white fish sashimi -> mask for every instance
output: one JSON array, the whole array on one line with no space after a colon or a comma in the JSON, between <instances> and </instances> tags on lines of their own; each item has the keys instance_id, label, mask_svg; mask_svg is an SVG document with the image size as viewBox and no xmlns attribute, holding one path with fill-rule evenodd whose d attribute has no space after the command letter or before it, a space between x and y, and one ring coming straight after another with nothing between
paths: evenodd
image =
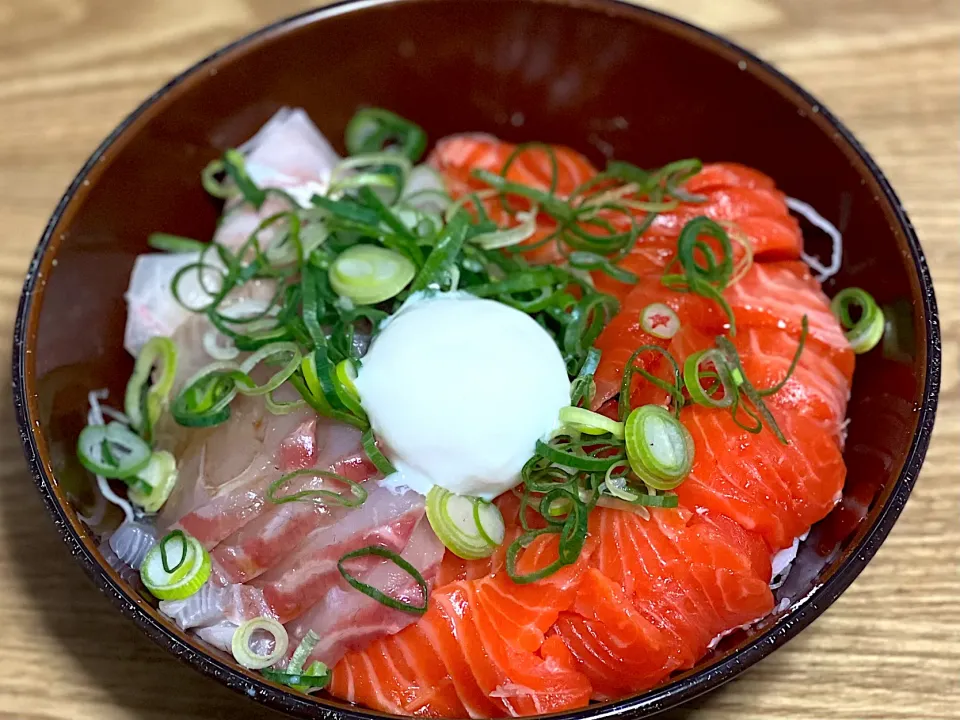
<instances>
[{"instance_id":1,"label":"white fish sashimi","mask_svg":"<svg viewBox=\"0 0 960 720\"><path fill-rule=\"evenodd\" d=\"M281 188L307 202L314 193L326 191L332 170L341 159L302 109L282 108L240 149L245 153L251 178L264 187ZM198 261L198 253L152 253L139 256L135 262L127 295L128 313L123 346L134 356L150 338L158 335L171 336L194 315L174 299L171 289L172 280L180 268ZM238 249L267 217L289 208L282 198L272 197L258 210L246 205L233 203L228 207L213 239L231 249ZM192 307L202 307L210 298L193 273L188 273L178 287L182 301ZM275 233L265 231L260 238L262 250L268 246ZM207 253L204 262L211 265L219 264L214 253Z\"/></svg>"},{"instance_id":2,"label":"white fish sashimi","mask_svg":"<svg viewBox=\"0 0 960 720\"><path fill-rule=\"evenodd\" d=\"M309 630L314 630L321 639L308 660L322 661L331 667L348 651L365 647L378 638L398 632L417 620L416 615L391 608L341 582L327 593L324 599L298 619L286 625L292 647L296 647ZM423 576L428 586L432 585L444 553L444 548L424 517L417 526L401 556L415 567ZM421 602L420 591L411 577L392 563L384 561L361 575L359 579L395 598L412 603Z\"/></svg>"},{"instance_id":3,"label":"white fish sashimi","mask_svg":"<svg viewBox=\"0 0 960 720\"><path fill-rule=\"evenodd\" d=\"M239 148L245 154L248 165L266 172L293 179L299 183L316 182L324 185L328 182L333 169L342 160L332 146L303 109L284 107L279 110L253 137ZM272 186L268 177L264 182L267 187ZM252 179L258 181L257 177L251 175Z\"/></svg>"},{"instance_id":4,"label":"white fish sashimi","mask_svg":"<svg viewBox=\"0 0 960 720\"><path fill-rule=\"evenodd\" d=\"M128 311L123 347L135 357L147 341L156 336L171 336L195 314L175 299L172 292L172 283L179 270L199 261L200 253L151 253L138 256L135 260L128 289L125 295ZM200 307L210 302L211 296L201 285L195 273L187 272L178 287L182 301L192 307Z\"/></svg>"},{"instance_id":5,"label":"white fish sashimi","mask_svg":"<svg viewBox=\"0 0 960 720\"><path fill-rule=\"evenodd\" d=\"M232 652L232 639L239 626L228 621L223 621L213 625L196 629L196 634L199 638L214 647L228 653Z\"/></svg>"},{"instance_id":6,"label":"white fish sashimi","mask_svg":"<svg viewBox=\"0 0 960 720\"><path fill-rule=\"evenodd\" d=\"M265 487L288 469L280 456L306 424L317 415L306 409L279 416L269 414L262 397L238 396L231 404L231 415L227 421L211 429L199 430L194 429L186 434L186 443L170 449L178 459L179 475L178 483L159 516L159 523L162 528L168 528L190 514L210 505L210 513L225 512L230 504L229 499L235 496L238 502L249 495L253 501L262 504ZM313 446L326 445L330 423L324 423L322 437L316 436L310 439ZM207 546L211 547L196 527L193 534ZM211 537L214 545L223 537Z\"/></svg>"}]
</instances>

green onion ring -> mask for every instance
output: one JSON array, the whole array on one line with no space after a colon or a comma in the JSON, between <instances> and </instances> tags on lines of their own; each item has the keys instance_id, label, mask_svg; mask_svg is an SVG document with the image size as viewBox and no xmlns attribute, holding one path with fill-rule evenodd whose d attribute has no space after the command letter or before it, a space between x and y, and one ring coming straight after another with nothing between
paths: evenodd
<instances>
[{"instance_id":1,"label":"green onion ring","mask_svg":"<svg viewBox=\"0 0 960 720\"><path fill-rule=\"evenodd\" d=\"M831 302L831 310L846 330L846 336L856 354L863 354L874 348L882 339L885 327L885 319L883 313L871 295L860 288L847 288L840 291ZM850 311L853 306L860 310L860 318L854 321Z\"/></svg>"},{"instance_id":2,"label":"green onion ring","mask_svg":"<svg viewBox=\"0 0 960 720\"><path fill-rule=\"evenodd\" d=\"M358 507L366 501L368 494L365 488L359 483L351 479L333 472L315 469L303 469L289 472L270 484L265 495L267 501L273 504L283 504L292 502L309 501L322 504L326 501L331 504L347 507ZM344 494L322 489L312 490L304 490L285 496L278 496L277 492L291 480L298 477L313 477L334 480L348 486L351 497Z\"/></svg>"},{"instance_id":3,"label":"green onion ring","mask_svg":"<svg viewBox=\"0 0 960 720\"><path fill-rule=\"evenodd\" d=\"M383 547L369 546L345 554L338 561L337 566L341 575L350 586L388 607L413 614L422 615L427 611L429 600L429 588L421 573L410 563L400 555ZM346 570L344 563L350 559L370 556L381 557L391 562L412 577L422 592L424 603L415 605L411 603L407 603L392 597L372 586L361 581Z\"/></svg>"}]
</instances>

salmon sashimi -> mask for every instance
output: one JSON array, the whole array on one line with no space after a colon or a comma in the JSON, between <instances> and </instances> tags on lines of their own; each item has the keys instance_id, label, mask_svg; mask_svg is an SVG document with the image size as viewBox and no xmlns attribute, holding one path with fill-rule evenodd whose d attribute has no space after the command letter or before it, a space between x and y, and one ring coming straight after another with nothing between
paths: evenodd
<instances>
[{"instance_id":1,"label":"salmon sashimi","mask_svg":"<svg viewBox=\"0 0 960 720\"><path fill-rule=\"evenodd\" d=\"M739 333L752 328L764 328L799 339L804 315L808 318L809 334L807 345L812 352L828 361L827 373L849 390L853 369L853 352L830 310L829 302L804 264L797 262L754 263L744 277L724 291L723 295L732 309ZM608 324L595 343L602 353L600 365L595 375L597 390L593 406L598 407L619 392L624 367L634 351L647 343L666 347L669 343L646 332L640 322L641 310L654 302L664 303L677 314L682 328L692 328L714 336L723 333L729 321L718 304L700 295L669 290L662 285L659 275L643 277L623 301L620 313ZM649 362L660 360L652 353L644 358ZM681 364L688 352L675 357Z\"/></svg>"},{"instance_id":2,"label":"salmon sashimi","mask_svg":"<svg viewBox=\"0 0 960 720\"><path fill-rule=\"evenodd\" d=\"M814 523L824 517L840 498L846 470L837 436L824 432L822 425L814 419L783 411L775 402L767 402L788 443L784 445L767 427L755 435L737 425L731 414L697 406L686 408L681 412L681 419L693 437L695 448L694 464L689 476L676 490L682 506L708 509L734 519L744 527L761 534L774 552L789 546Z\"/></svg>"},{"instance_id":3,"label":"salmon sashimi","mask_svg":"<svg viewBox=\"0 0 960 720\"><path fill-rule=\"evenodd\" d=\"M692 667L718 635L761 618L773 608L773 597L768 585L771 571L769 551L760 539L724 517L683 511L651 510L649 519L633 513L603 508L591 515L591 531L601 538L591 563L595 569L585 577L574 605L561 616L554 629L590 680L597 699L613 698L650 688L675 670Z\"/></svg>"},{"instance_id":4,"label":"salmon sashimi","mask_svg":"<svg viewBox=\"0 0 960 720\"><path fill-rule=\"evenodd\" d=\"M550 191L554 180L553 191L560 197L569 196L575 189L596 175L596 169L583 155L567 147L554 145L530 144L521 148L488 135L470 133L448 136L438 141L427 162L440 172L454 198L469 192L490 188L487 184L477 179L473 174L475 170L485 170L499 175L510 161L505 178L541 190ZM555 174L551 158L555 159L557 169Z\"/></svg>"},{"instance_id":5,"label":"salmon sashimi","mask_svg":"<svg viewBox=\"0 0 960 720\"><path fill-rule=\"evenodd\" d=\"M774 259L797 259L802 249L802 238L798 221L789 214L783 194L777 191L772 179L759 172L734 163L715 163L706 165L684 184L688 193L704 194L703 202L683 202L674 210L658 213L649 228L619 264L623 268L639 275L654 269L661 270L670 257L662 252L676 245L665 238L676 238L685 222L702 215L721 221L732 221L751 245L754 255ZM472 173L478 169L500 174L506 166L505 178L541 190L553 190L560 197L566 197L581 185L597 176L597 171L583 156L563 146L551 146L555 167L545 146L535 144L518 151L516 146L482 134L454 135L439 141L428 161L440 172L454 197L489 189L489 185L477 179ZM485 211L499 226L508 227L518 223L515 213L508 213L497 195L484 200ZM553 263L564 259L555 243L547 243L525 253L535 263ZM630 287L597 270L594 275L601 290L619 296L626 294ZM524 243L535 246L556 231L556 223L541 213L534 235ZM620 232L629 229L622 214L616 213L608 218ZM510 202L513 209L530 207L526 200L515 198ZM643 222L646 213L639 210L635 222Z\"/></svg>"},{"instance_id":6,"label":"salmon sashimi","mask_svg":"<svg viewBox=\"0 0 960 720\"><path fill-rule=\"evenodd\" d=\"M329 692L335 696L388 712L434 716L500 717L545 713L586 706L593 692L586 676L574 669L568 654L556 643L547 644L545 634L576 598L580 580L596 544L590 542L577 562L537 582L520 586L501 572L471 580L460 580L439 588L431 594L429 610L419 622L394 636L379 639L362 652L348 653L334 670ZM556 557L556 536L542 536L523 552L518 562L518 572L529 573L547 565Z\"/></svg>"}]
</instances>

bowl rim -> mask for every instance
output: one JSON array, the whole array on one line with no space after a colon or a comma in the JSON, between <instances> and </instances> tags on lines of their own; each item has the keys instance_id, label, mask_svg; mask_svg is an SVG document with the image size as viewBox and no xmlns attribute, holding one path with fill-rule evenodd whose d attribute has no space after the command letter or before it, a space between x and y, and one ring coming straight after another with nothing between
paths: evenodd
<instances>
[{"instance_id":1,"label":"bowl rim","mask_svg":"<svg viewBox=\"0 0 960 720\"><path fill-rule=\"evenodd\" d=\"M692 669L660 686L628 698L545 716L562 720L648 716L672 708L716 688L780 647L813 621L846 590L877 551L898 518L915 483L930 442L938 400L941 366L941 340L937 307L929 268L912 224L884 173L848 128L817 99L767 61L718 34L671 15L622 0L526 0L531 4L566 6L589 12L614 12L633 15L665 32L699 38L710 53L725 51L749 63L760 73L814 108L870 173L896 218L895 230L902 232L918 280L927 340L925 372L916 430L899 475L875 521L832 574L807 597L761 635L718 658L709 666ZM149 637L202 673L274 709L301 717L339 717L362 720L395 716L326 698L311 700L235 668L189 644L144 612L137 600L113 579L89 550L58 499L39 452L30 410L36 399L27 396L27 357L34 340L30 335L41 266L50 248L55 230L92 169L135 122L168 93L224 57L277 34L339 15L379 6L451 1L447 0L344 0L288 16L255 30L218 49L185 69L147 97L109 133L78 171L54 209L28 267L18 307L13 336L12 371L14 407L23 450L36 485L64 543L100 590Z\"/></svg>"}]
</instances>

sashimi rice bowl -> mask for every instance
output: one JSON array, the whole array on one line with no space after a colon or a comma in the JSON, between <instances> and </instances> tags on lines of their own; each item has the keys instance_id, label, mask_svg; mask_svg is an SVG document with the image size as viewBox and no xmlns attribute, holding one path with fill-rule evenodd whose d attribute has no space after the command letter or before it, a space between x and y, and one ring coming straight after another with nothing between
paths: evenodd
<instances>
[{"instance_id":1,"label":"sashimi rice bowl","mask_svg":"<svg viewBox=\"0 0 960 720\"><path fill-rule=\"evenodd\" d=\"M87 520L96 525L109 502L123 510L124 521L100 546L110 565L140 582L169 620L272 681L399 715L497 717L569 710L647 690L693 665L724 635L761 619L776 608L772 590L787 577L800 538L840 500L844 479L845 412L857 355L873 351L883 337L884 315L861 288L844 288L830 301L819 285L840 267L842 235L810 206L777 190L774 180L746 166L683 158L655 170L612 159L600 170L573 149L536 141L517 145L474 132L438 138L426 157L427 136L418 125L383 108L361 108L346 128L347 157L339 157L302 109L283 108L245 144L211 163L197 181L225 204L220 224L210 240L155 233L132 269L124 346L137 361L123 398L90 387L89 422L76 439L78 459L96 477L102 501ZM826 230L834 244L829 258L805 256L799 216Z\"/></svg>"},{"instance_id":2,"label":"sashimi rice bowl","mask_svg":"<svg viewBox=\"0 0 960 720\"><path fill-rule=\"evenodd\" d=\"M72 521L150 624L215 658L220 667L257 676L249 692L280 689L304 715L315 699L344 711L447 718L525 716L575 711L661 689L758 627L771 628L818 587L817 576L868 513L878 488L848 483L851 387L864 371L875 385L878 362L906 368L877 399L876 415L897 428L919 420L893 396L918 380L915 312L845 280L845 218L813 197L787 195L772 175L734 157L676 156L657 166L593 140L568 145L527 130L518 112L494 135L467 124L428 134L429 114L358 102L335 124L300 106L273 104L258 130L235 139L201 170L189 148L181 186L207 195L220 214L213 235L186 236L178 223L158 224L123 271L123 332L97 340L129 355L121 383L114 370L70 376L69 392L82 398L84 420L56 431L58 481L77 514ZM857 499L820 543L814 570L796 560L808 535L849 493ZM864 451L857 450L887 478L903 459ZM895 449L906 442L888 432L877 440ZM911 443L916 468L926 447Z\"/></svg>"}]
</instances>

